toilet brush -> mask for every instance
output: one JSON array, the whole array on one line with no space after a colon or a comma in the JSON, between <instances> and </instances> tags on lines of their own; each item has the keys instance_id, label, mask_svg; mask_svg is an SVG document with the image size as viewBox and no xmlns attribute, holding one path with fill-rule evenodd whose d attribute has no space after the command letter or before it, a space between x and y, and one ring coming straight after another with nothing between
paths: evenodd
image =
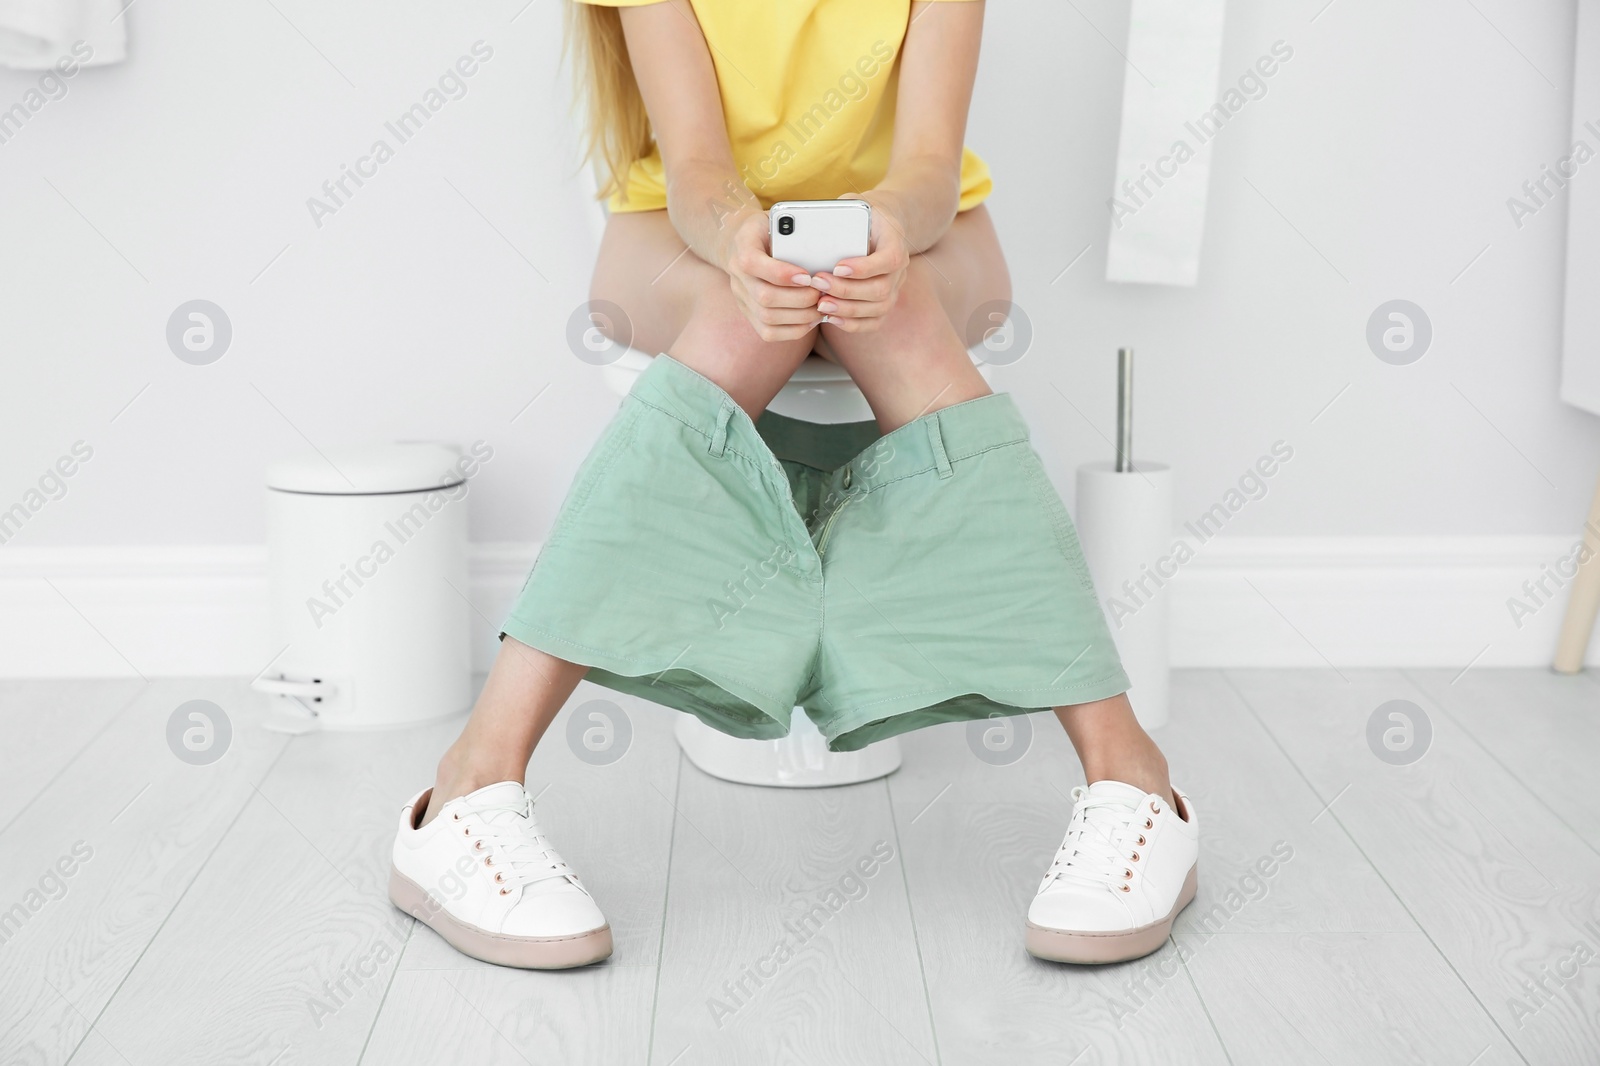
<instances>
[{"instance_id":1,"label":"toilet brush","mask_svg":"<svg viewBox=\"0 0 1600 1066\"><path fill-rule=\"evenodd\" d=\"M1077 526L1080 544L1124 667L1131 681L1130 699L1140 724L1148 729L1165 724L1169 709L1168 610L1171 578L1177 570L1172 562L1172 483L1170 466L1133 458L1133 350L1119 348L1116 455L1113 461L1080 465L1076 475Z\"/></svg>"}]
</instances>

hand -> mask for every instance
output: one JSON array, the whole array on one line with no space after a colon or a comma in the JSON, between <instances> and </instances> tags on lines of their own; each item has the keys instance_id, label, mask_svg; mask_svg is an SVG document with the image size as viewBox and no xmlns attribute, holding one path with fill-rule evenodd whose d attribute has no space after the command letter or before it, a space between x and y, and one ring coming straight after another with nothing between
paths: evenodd
<instances>
[{"instance_id":1,"label":"hand","mask_svg":"<svg viewBox=\"0 0 1600 1066\"><path fill-rule=\"evenodd\" d=\"M772 258L768 253L769 217L765 211L751 211L735 221L721 257L737 304L763 341L771 343L801 338L815 329L822 319L817 306L820 294L804 270Z\"/></svg>"},{"instance_id":2,"label":"hand","mask_svg":"<svg viewBox=\"0 0 1600 1066\"><path fill-rule=\"evenodd\" d=\"M910 258L901 227L885 198L870 192L864 195L848 194L842 198L864 199L871 205L871 240L868 256L844 259L830 272L820 272L811 279L811 286L823 292L816 307L833 327L849 333L866 333L878 330L895 303L906 276Z\"/></svg>"}]
</instances>

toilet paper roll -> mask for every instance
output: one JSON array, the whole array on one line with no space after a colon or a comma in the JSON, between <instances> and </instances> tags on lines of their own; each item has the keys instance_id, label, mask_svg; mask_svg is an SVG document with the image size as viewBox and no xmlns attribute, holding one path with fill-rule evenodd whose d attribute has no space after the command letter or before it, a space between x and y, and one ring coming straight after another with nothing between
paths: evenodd
<instances>
[{"instance_id":1,"label":"toilet paper roll","mask_svg":"<svg viewBox=\"0 0 1600 1066\"><path fill-rule=\"evenodd\" d=\"M1133 472L1117 472L1110 462L1083 464L1076 473L1077 533L1103 610L1133 688L1129 696L1140 724L1149 729L1165 724L1169 711L1168 612L1170 577L1159 572L1158 561L1172 552L1172 475L1168 465L1140 462Z\"/></svg>"},{"instance_id":2,"label":"toilet paper roll","mask_svg":"<svg viewBox=\"0 0 1600 1066\"><path fill-rule=\"evenodd\" d=\"M1107 280L1189 286L1197 283L1208 195L1211 140L1231 113L1218 107L1217 92L1224 31L1225 0L1132 0L1124 73L1123 101L1115 183L1109 204L1112 220L1107 259Z\"/></svg>"}]
</instances>

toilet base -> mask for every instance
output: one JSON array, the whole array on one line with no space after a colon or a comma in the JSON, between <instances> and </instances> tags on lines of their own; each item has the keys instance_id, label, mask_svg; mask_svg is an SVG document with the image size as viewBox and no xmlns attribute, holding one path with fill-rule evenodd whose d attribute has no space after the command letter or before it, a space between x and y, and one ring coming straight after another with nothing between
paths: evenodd
<instances>
[{"instance_id":1,"label":"toilet base","mask_svg":"<svg viewBox=\"0 0 1600 1066\"><path fill-rule=\"evenodd\" d=\"M697 768L714 777L741 784L796 788L826 787L858 783L883 777L899 768L902 756L898 738L889 738L853 752L828 752L824 737L802 710L796 707L789 736L774 741L737 739L715 730L688 713L680 715L674 731L681 750Z\"/></svg>"}]
</instances>

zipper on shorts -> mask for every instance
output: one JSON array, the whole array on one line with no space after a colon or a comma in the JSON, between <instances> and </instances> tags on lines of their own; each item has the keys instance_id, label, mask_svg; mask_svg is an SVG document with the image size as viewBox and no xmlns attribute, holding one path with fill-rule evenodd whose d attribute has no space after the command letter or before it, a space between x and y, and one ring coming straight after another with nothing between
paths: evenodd
<instances>
[{"instance_id":1,"label":"zipper on shorts","mask_svg":"<svg viewBox=\"0 0 1600 1066\"><path fill-rule=\"evenodd\" d=\"M833 526L839 515L856 496L848 495L828 517L819 536L816 549L820 558L825 550Z\"/></svg>"}]
</instances>

